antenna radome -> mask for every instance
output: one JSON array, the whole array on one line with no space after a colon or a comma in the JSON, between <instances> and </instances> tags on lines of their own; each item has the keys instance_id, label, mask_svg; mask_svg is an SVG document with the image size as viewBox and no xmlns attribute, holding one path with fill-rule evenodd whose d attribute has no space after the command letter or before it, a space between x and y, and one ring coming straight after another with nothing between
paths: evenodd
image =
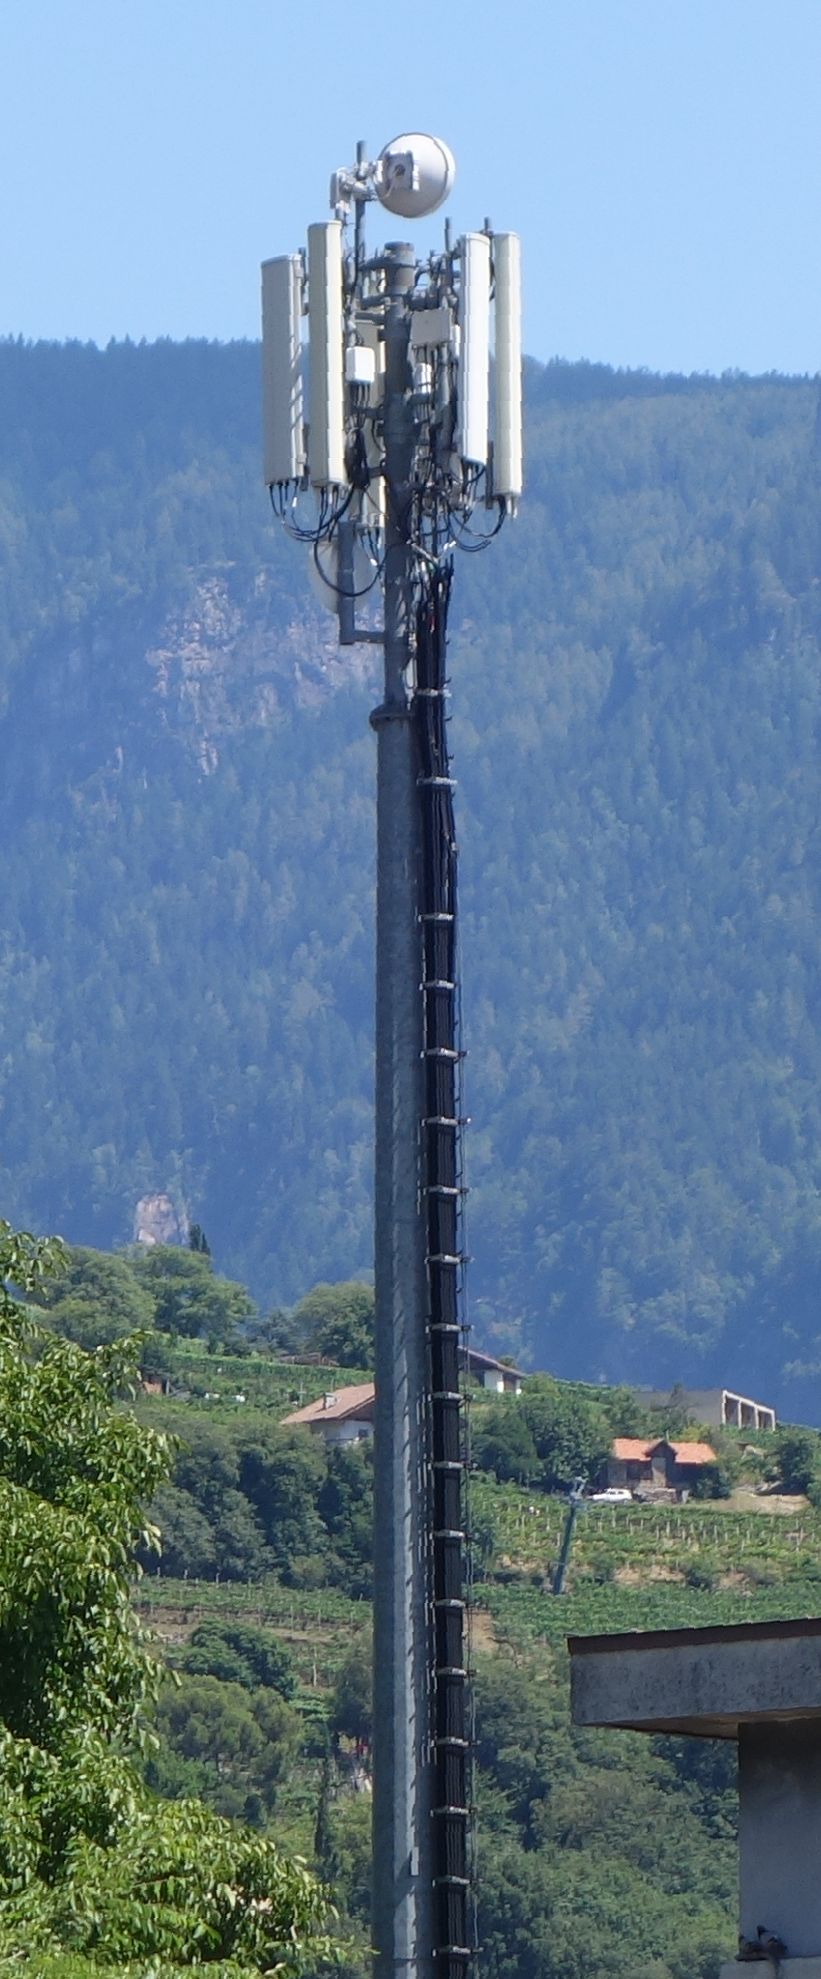
<instances>
[{"instance_id":1,"label":"antenna radome","mask_svg":"<svg viewBox=\"0 0 821 1979\"><path fill-rule=\"evenodd\" d=\"M303 269L300 255L286 255L267 260L262 266L263 429L264 444L264 478L267 486L298 481L304 472L305 460L300 338Z\"/></svg>"},{"instance_id":2,"label":"antenna radome","mask_svg":"<svg viewBox=\"0 0 821 1979\"><path fill-rule=\"evenodd\" d=\"M344 363L343 274L342 226L338 221L312 224L308 229L309 345L309 471L312 484L320 488L346 485L344 412L345 390Z\"/></svg>"},{"instance_id":3,"label":"antenna radome","mask_svg":"<svg viewBox=\"0 0 821 1979\"><path fill-rule=\"evenodd\" d=\"M376 189L379 202L392 214L405 218L421 218L432 214L448 197L454 184L456 168L452 152L442 140L425 133L401 134L382 149L377 164Z\"/></svg>"},{"instance_id":4,"label":"antenna radome","mask_svg":"<svg viewBox=\"0 0 821 1979\"><path fill-rule=\"evenodd\" d=\"M523 482L522 449L521 253L519 237L512 232L494 235L493 256L495 287L495 335L496 391L492 480L492 493L513 506L521 494Z\"/></svg>"}]
</instances>

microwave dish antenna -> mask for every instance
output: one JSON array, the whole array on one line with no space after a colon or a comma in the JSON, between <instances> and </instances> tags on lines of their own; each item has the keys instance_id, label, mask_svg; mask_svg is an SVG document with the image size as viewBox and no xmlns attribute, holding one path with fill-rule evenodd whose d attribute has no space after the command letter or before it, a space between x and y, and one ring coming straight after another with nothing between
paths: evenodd
<instances>
[{"instance_id":1,"label":"microwave dish antenna","mask_svg":"<svg viewBox=\"0 0 821 1979\"><path fill-rule=\"evenodd\" d=\"M375 179L377 196L381 204L394 215L408 219L427 217L439 208L449 196L455 180L456 168L453 153L445 142L429 134L414 133L400 135L383 148L378 158Z\"/></svg>"}]
</instances>

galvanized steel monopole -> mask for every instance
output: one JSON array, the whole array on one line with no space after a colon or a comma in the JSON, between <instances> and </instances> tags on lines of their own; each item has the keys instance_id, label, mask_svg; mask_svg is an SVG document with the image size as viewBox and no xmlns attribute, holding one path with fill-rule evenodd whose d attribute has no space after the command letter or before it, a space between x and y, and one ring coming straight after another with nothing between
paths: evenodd
<instances>
[{"instance_id":1,"label":"galvanized steel monopole","mask_svg":"<svg viewBox=\"0 0 821 1979\"><path fill-rule=\"evenodd\" d=\"M378 1979L464 1979L476 1949L470 1659L469 1443L463 1377L466 1341L463 1131L456 838L448 739L447 620L455 549L483 550L514 511L522 489L521 258L518 236L485 227L453 241L446 221L442 248L417 256L407 240L367 252L363 216L372 199L405 222L425 219L449 198L456 168L447 144L425 134L404 134L369 162L360 144L355 165L333 174L330 219L309 226L307 249L262 264L264 477L275 511L291 534L310 548L314 586L338 619L340 644L370 641L384 650L383 700L370 717L377 736L375 1232L376 1336L373 1832L373 1936ZM382 602L381 624L363 601Z\"/></svg>"}]
</instances>

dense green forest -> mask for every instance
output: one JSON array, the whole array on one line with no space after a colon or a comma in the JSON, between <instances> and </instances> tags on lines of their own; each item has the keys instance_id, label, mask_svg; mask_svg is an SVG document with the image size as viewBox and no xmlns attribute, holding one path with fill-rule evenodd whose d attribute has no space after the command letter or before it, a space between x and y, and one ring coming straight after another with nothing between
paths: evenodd
<instances>
[{"instance_id":1,"label":"dense green forest","mask_svg":"<svg viewBox=\"0 0 821 1979\"><path fill-rule=\"evenodd\" d=\"M282 1421L294 1404L327 1386L320 1346L367 1347L368 1288L320 1286L274 1322L290 1353L269 1342L245 1288L221 1278L203 1252L137 1249L113 1257L75 1248L65 1259L0 1227L0 1271L25 1293L24 1305L0 1291L0 1493L7 1511L0 1550L0 1976L26 1969L39 1979L178 1979L193 1966L232 1979L281 1968L283 1921L293 1918L292 1974L331 1974L322 1932L331 1926L341 1979L365 1979L368 1969L372 1711L370 1689L371 1462L367 1443L335 1448ZM821 1597L821 1438L816 1431L716 1432L718 1497L682 1505L583 1505L561 1599L551 1589L568 1506L562 1486L579 1467L593 1467L612 1436L672 1424L629 1391L534 1378L516 1399L468 1386L474 1460L467 1487L474 1574L469 1651L475 1675L478 1821L477 1922L484 1979L712 1979L734 1942L736 1801L733 1745L575 1730L568 1713L566 1634L818 1614ZM143 1382L128 1379L134 1347L124 1329L138 1323ZM133 1587L129 1553L136 1542L145 1571ZM316 1872L335 1902L330 1918ZM145 1632L135 1635L130 1594Z\"/></svg>"},{"instance_id":2,"label":"dense green forest","mask_svg":"<svg viewBox=\"0 0 821 1979\"><path fill-rule=\"evenodd\" d=\"M561 364L527 367L528 490L521 517L484 556L459 562L450 657L462 856L473 1312L484 1341L565 1375L759 1386L799 1418L821 1416L817 776L821 642L817 386L804 380L663 378ZM4 910L0 954L0 1197L11 1218L92 1244L127 1242L138 1196L165 1188L206 1227L223 1270L249 1283L263 1313L314 1282L367 1272L370 1256L373 747L366 716L377 692L372 650L336 653L332 621L315 607L299 552L281 540L267 510L258 470L258 354L252 346L27 346L0 344L0 693L5 736L1 805Z\"/></svg>"}]
</instances>

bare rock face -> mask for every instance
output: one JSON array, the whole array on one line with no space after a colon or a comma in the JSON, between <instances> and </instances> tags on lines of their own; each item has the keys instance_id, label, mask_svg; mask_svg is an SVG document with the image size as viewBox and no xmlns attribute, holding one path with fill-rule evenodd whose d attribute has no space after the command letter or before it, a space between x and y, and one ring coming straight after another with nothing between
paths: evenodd
<instances>
[{"instance_id":1,"label":"bare rock face","mask_svg":"<svg viewBox=\"0 0 821 1979\"><path fill-rule=\"evenodd\" d=\"M146 656L165 723L182 731L204 774L217 770L221 736L248 727L275 727L288 707L317 710L336 692L379 679L373 646L362 643L340 652L335 619L307 598L283 611L283 603L265 572L258 573L252 592L233 586L229 572L216 570L194 582L187 603L168 618Z\"/></svg>"},{"instance_id":2,"label":"bare rock face","mask_svg":"<svg viewBox=\"0 0 821 1979\"><path fill-rule=\"evenodd\" d=\"M134 1242L150 1245L181 1245L187 1241L188 1219L184 1211L176 1206L168 1194L160 1192L141 1197L136 1205L134 1219Z\"/></svg>"}]
</instances>

